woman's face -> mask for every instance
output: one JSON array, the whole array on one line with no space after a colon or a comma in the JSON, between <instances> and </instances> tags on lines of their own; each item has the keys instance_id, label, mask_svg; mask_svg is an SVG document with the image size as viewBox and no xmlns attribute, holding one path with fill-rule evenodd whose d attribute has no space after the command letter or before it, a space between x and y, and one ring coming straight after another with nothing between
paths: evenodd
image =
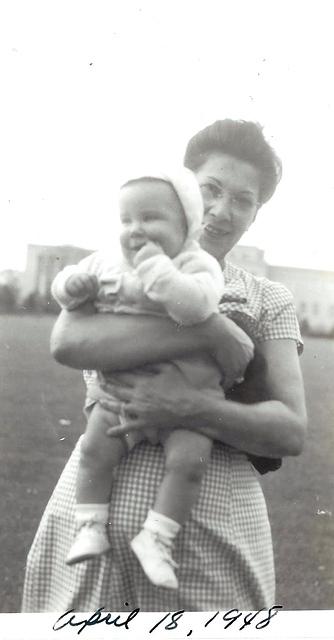
<instances>
[{"instance_id":1,"label":"woman's face","mask_svg":"<svg viewBox=\"0 0 334 640\"><path fill-rule=\"evenodd\" d=\"M225 255L231 250L254 220L259 207L260 183L258 171L253 165L223 153L213 153L195 173L201 190L204 202L204 216L202 234L200 240L201 247L220 261L224 259Z\"/></svg>"}]
</instances>

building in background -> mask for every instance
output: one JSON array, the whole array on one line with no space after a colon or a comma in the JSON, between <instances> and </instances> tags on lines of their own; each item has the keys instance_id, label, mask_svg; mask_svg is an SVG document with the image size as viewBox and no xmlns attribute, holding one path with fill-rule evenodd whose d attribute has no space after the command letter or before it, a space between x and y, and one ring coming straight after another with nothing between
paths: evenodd
<instances>
[{"instance_id":1,"label":"building in background","mask_svg":"<svg viewBox=\"0 0 334 640\"><path fill-rule=\"evenodd\" d=\"M72 264L76 264L83 258L93 252L92 251L69 245L58 246L28 245L27 254L26 269L21 280L20 303L24 306L36 308L43 310L59 310L58 306L53 299L50 292L51 284L57 273L63 269L66 265Z\"/></svg>"},{"instance_id":2,"label":"building in background","mask_svg":"<svg viewBox=\"0 0 334 640\"><path fill-rule=\"evenodd\" d=\"M332 334L334 338L334 273L325 271L268 265L268 278L285 284L292 293L294 298L297 313L301 327L304 333L312 333L322 335Z\"/></svg>"},{"instance_id":3,"label":"building in background","mask_svg":"<svg viewBox=\"0 0 334 640\"><path fill-rule=\"evenodd\" d=\"M266 276L267 272L268 266L264 259L264 251L256 247L241 245L237 245L228 253L228 260L237 266L239 266L257 276Z\"/></svg>"},{"instance_id":4,"label":"building in background","mask_svg":"<svg viewBox=\"0 0 334 640\"><path fill-rule=\"evenodd\" d=\"M245 269L258 276L264 276L274 281L281 282L292 292L294 299L298 318L303 332L318 335L334 335L334 272L274 265L267 264L264 259L264 252L254 247L238 245L230 252L228 258L231 262Z\"/></svg>"},{"instance_id":5,"label":"building in background","mask_svg":"<svg viewBox=\"0 0 334 640\"><path fill-rule=\"evenodd\" d=\"M233 263L260 277L267 277L272 280L283 283L293 294L297 313L303 332L313 334L334 336L334 272L297 268L293 267L270 265L266 263L263 251L255 247L238 245L229 254L228 259ZM5 271L0 274L0 312L1 310L1 290L6 304L2 308L10 307L11 301L8 291L15 289L19 308L36 309L42 311L58 311L59 307L52 298L50 292L51 283L58 272L69 264L75 264L90 253L90 250L68 245L60 246L28 245L26 268L24 273Z\"/></svg>"}]
</instances>

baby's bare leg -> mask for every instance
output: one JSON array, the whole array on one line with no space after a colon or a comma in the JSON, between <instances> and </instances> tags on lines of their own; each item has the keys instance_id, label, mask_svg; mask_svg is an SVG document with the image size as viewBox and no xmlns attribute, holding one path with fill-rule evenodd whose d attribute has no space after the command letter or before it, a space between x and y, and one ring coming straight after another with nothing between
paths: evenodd
<instances>
[{"instance_id":1,"label":"baby's bare leg","mask_svg":"<svg viewBox=\"0 0 334 640\"><path fill-rule=\"evenodd\" d=\"M197 433L180 429L174 431L169 435L164 444L166 459L166 468L165 475L159 489L156 501L153 510L164 515L182 525L188 519L189 515L199 496L202 479L211 455L212 441L204 435Z\"/></svg>"},{"instance_id":2,"label":"baby's bare leg","mask_svg":"<svg viewBox=\"0 0 334 640\"><path fill-rule=\"evenodd\" d=\"M183 430L175 430L166 439L164 445L166 456L166 472L158 493L154 507L149 512L142 529L132 541L131 546L139 561L144 571L153 584L177 590L178 581L174 571L176 565L171 554L173 542L181 526L188 518L192 508L198 499L202 478L210 456L212 443L206 436Z\"/></svg>"},{"instance_id":3,"label":"baby's bare leg","mask_svg":"<svg viewBox=\"0 0 334 640\"><path fill-rule=\"evenodd\" d=\"M126 455L126 446L121 438L112 437L106 436L106 431L112 424L111 420L113 415L115 425L119 423L119 417L104 410L99 403L95 403L88 419L87 427L81 444L80 461L77 479L76 492L76 501L80 504L88 504L108 503L110 498L113 473L124 455Z\"/></svg>"}]
</instances>

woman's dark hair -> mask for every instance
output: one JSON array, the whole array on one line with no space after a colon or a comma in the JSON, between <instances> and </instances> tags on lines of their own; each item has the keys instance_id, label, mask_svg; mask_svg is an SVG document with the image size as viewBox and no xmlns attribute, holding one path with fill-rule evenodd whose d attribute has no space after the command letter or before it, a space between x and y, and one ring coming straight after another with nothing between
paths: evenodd
<instances>
[{"instance_id":1,"label":"woman's dark hair","mask_svg":"<svg viewBox=\"0 0 334 640\"><path fill-rule=\"evenodd\" d=\"M223 119L215 122L200 131L191 138L187 146L184 161L185 166L194 171L199 169L210 155L216 152L228 154L254 166L260 171L260 198L261 204L269 200L281 178L282 168L280 160L263 135L262 127L258 123L241 120Z\"/></svg>"}]
</instances>

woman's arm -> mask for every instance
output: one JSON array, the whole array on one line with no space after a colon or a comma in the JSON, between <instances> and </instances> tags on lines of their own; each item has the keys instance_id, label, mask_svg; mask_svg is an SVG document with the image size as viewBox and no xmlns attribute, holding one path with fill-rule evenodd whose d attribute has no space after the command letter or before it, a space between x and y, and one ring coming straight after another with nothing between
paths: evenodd
<instances>
[{"instance_id":1,"label":"woman's arm","mask_svg":"<svg viewBox=\"0 0 334 640\"><path fill-rule=\"evenodd\" d=\"M137 419L128 420L124 427L113 429L109 433L118 433L154 423L161 427L173 425L203 432L212 438L254 455L272 457L282 457L288 455L297 455L301 452L305 438L307 422L302 378L295 343L292 339L264 341L257 346L257 356L262 365L254 385L262 389L261 394L266 400L250 404L244 404L231 400L225 400L222 394L208 389L200 390L190 387L189 383L173 365L167 365L163 374L147 378L142 377L131 380L132 388L113 387L112 391L125 405L127 415L137 415ZM114 403L113 409L118 410Z\"/></svg>"},{"instance_id":2,"label":"woman's arm","mask_svg":"<svg viewBox=\"0 0 334 640\"><path fill-rule=\"evenodd\" d=\"M223 357L228 372L234 379L243 374L249 359L249 338L234 322L223 316L215 314L202 323L188 327L179 326L169 318L149 316L96 313L92 304L87 304L74 311L62 311L55 324L51 338L51 352L57 361L71 367L81 369L97 369L107 371L124 371L150 363L157 363L191 355L195 352L207 351L218 360Z\"/></svg>"},{"instance_id":3,"label":"woman's arm","mask_svg":"<svg viewBox=\"0 0 334 640\"><path fill-rule=\"evenodd\" d=\"M211 437L222 441L246 452L260 456L277 457L283 457L289 455L299 455L302 451L307 429L307 418L303 382L295 342L291 340L270 340L259 344L257 348L258 355L262 356L263 366L254 385L262 387L260 394L268 399L251 404L243 404L232 400L221 403L218 398L209 396L204 411L199 411L197 425L204 417L205 432ZM187 417L186 421L188 428L191 421Z\"/></svg>"}]
</instances>

